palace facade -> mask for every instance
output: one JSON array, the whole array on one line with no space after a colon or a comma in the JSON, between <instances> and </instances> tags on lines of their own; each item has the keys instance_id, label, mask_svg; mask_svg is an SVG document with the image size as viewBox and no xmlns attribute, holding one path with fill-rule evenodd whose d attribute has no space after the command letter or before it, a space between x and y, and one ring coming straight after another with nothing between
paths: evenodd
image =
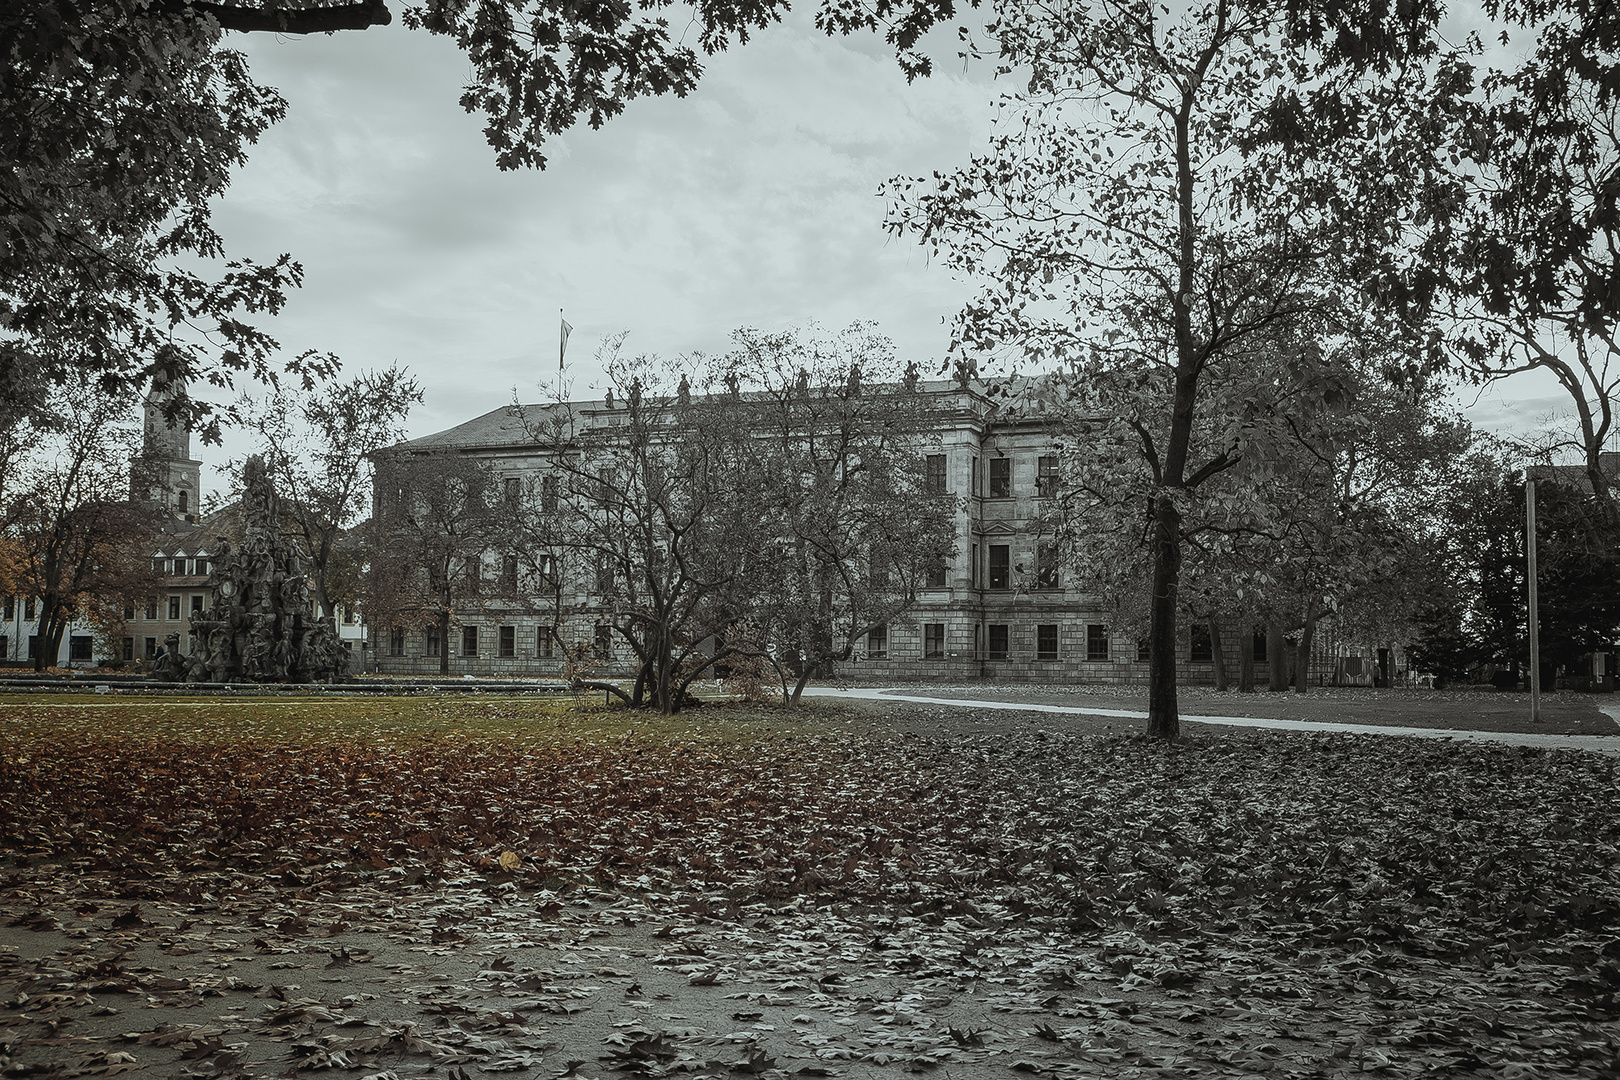
<instances>
[{"instance_id":1,"label":"palace facade","mask_svg":"<svg viewBox=\"0 0 1620 1080\"><path fill-rule=\"evenodd\" d=\"M1028 411L1009 416L978 384L924 383L936 422L924 464L929 488L960 497L955 556L919 588L916 603L902 618L871 633L839 675L863 679L925 682L994 679L1048 683L1145 682L1148 668L1145 644L1113 632L1107 610L1059 567L1056 546L1042 540L1038 523L1060 481L1059 449L1050 425ZM598 627L589 575L568 575L561 603L537 602L535 584L503 567L500 553L490 552L481 575L486 582L507 582L460 604L447 641L433 628L376 627L371 656L383 674L437 674L447 650L450 674L522 678L562 676L566 663L559 641L598 642L603 654L617 646L624 662L628 651ZM549 468L548 455L505 406L446 430L389 448L380 455L467 454L489 464L498 487L538 491ZM1183 628L1178 667L1183 683L1213 682L1213 659L1204 628ZM566 405L581 429L608 429L623 420L623 402L573 403ZM1235 679L1238 661L1236 634L1227 634L1223 650ZM1266 676L1264 635L1257 636L1259 679ZM526 415L549 407L524 406Z\"/></svg>"}]
</instances>

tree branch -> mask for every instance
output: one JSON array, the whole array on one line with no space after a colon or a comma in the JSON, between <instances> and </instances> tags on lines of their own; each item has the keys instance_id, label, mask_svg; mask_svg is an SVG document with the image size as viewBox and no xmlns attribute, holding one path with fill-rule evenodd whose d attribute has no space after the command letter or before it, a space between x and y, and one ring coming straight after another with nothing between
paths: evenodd
<instances>
[{"instance_id":1,"label":"tree branch","mask_svg":"<svg viewBox=\"0 0 1620 1080\"><path fill-rule=\"evenodd\" d=\"M250 6L206 0L164 0L152 9L166 14L181 13L188 9L213 16L224 29L242 32L268 32L298 34L327 33L350 30L364 30L373 26L390 25L392 16L384 0L360 0L356 3L303 7L281 6Z\"/></svg>"}]
</instances>

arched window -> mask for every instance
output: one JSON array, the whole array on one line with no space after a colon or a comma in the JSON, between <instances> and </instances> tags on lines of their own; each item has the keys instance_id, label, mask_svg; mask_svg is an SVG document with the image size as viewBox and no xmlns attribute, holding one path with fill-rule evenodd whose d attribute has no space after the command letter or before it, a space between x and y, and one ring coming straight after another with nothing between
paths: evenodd
<instances>
[{"instance_id":1,"label":"arched window","mask_svg":"<svg viewBox=\"0 0 1620 1080\"><path fill-rule=\"evenodd\" d=\"M182 488L178 493L178 511L183 514L188 512L188 492Z\"/></svg>"}]
</instances>

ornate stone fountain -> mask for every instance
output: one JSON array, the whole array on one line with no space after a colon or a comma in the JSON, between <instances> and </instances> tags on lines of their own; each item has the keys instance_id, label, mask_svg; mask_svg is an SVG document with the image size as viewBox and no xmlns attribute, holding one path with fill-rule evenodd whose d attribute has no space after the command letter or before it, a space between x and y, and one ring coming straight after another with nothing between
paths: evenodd
<instances>
[{"instance_id":1,"label":"ornate stone fountain","mask_svg":"<svg viewBox=\"0 0 1620 1080\"><path fill-rule=\"evenodd\" d=\"M243 468L245 532L242 550L234 552L226 538L218 540L208 581L211 597L209 608L190 617L197 648L191 656L160 667L157 677L190 682L325 682L344 676L347 664L333 619L316 616L309 601L308 562L297 543L280 535L278 498L261 456L251 456Z\"/></svg>"}]
</instances>

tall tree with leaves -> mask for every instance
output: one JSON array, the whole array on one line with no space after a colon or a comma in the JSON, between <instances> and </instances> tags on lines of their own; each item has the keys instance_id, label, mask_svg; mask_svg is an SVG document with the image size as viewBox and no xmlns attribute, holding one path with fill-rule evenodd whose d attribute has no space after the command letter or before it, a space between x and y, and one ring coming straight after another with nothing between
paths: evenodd
<instances>
[{"instance_id":1,"label":"tall tree with leaves","mask_svg":"<svg viewBox=\"0 0 1620 1080\"><path fill-rule=\"evenodd\" d=\"M246 426L258 439L263 457L274 478L280 498L282 524L297 536L313 565L313 594L320 616L335 616L333 589L337 577L348 578L338 569L340 538L369 511L372 501L373 453L404 439L403 425L412 406L423 401L417 380L397 366L360 374L342 383L325 386L318 393L295 395L276 389L261 399L246 397L238 405Z\"/></svg>"},{"instance_id":2,"label":"tall tree with leaves","mask_svg":"<svg viewBox=\"0 0 1620 1080\"><path fill-rule=\"evenodd\" d=\"M1432 7L1286 10L1248 0L1212 0L1173 18L1144 0L1061 6L1005 4L991 25L1003 71L1028 72L1027 90L1006 97L1005 121L987 153L944 177L894 183L890 229L919 237L956 270L986 283L955 321L955 348L968 355L1005 348L1111 379L1130 403L1107 420L1133 439L1145 482L1133 493L1150 509L1152 554L1149 731L1162 738L1178 735L1175 659L1177 607L1187 505L1200 489L1244 461L1257 402L1249 361L1268 343L1332 329L1346 284L1328 276L1377 231L1355 236L1343 223L1348 205L1371 218L1406 196L1398 180L1424 95L1421 56L1405 67L1400 93L1367 60L1427 47ZM1285 359L1309 395L1319 352L1300 347ZM1338 105L1337 121L1303 128L1300 120ZM1369 142L1368 125L1396 133Z\"/></svg>"},{"instance_id":3,"label":"tall tree with leaves","mask_svg":"<svg viewBox=\"0 0 1620 1080\"><path fill-rule=\"evenodd\" d=\"M131 500L129 468L140 439L129 402L84 390L53 394L50 412L38 430L22 433L27 449L6 462L6 483L0 493L0 592L39 598L35 670L54 664L67 628L81 615L98 622L155 593L158 585L151 563L158 523L153 509Z\"/></svg>"},{"instance_id":4,"label":"tall tree with leaves","mask_svg":"<svg viewBox=\"0 0 1620 1080\"><path fill-rule=\"evenodd\" d=\"M267 263L225 258L223 242L211 223L210 202L222 193L250 145L285 112L281 97L251 80L242 54L220 46L220 24L190 6L144 0L32 0L0 7L0 281L0 399L42 405L47 388L93 383L101 393L135 400L154 377L173 386L225 385L238 374L273 383L287 366L307 382L330 368L330 358L307 354L281 367L274 363L275 341L248 320L278 311L302 270L285 254ZM218 418L189 394L171 396L172 420L187 423L207 441L218 439Z\"/></svg>"},{"instance_id":5,"label":"tall tree with leaves","mask_svg":"<svg viewBox=\"0 0 1620 1080\"><path fill-rule=\"evenodd\" d=\"M1498 13L1505 22L1519 25L1534 44L1517 66L1486 75L1483 102L1458 125L1456 170L1468 196L1460 212L1411 223L1409 234L1430 233L1440 284L1453 303L1444 312L1454 353L1470 377L1495 382L1531 371L1551 374L1567 396L1571 422L1550 441L1549 450L1581 462L1598 508L1620 530L1620 504L1601 456L1616 432L1620 388L1620 74L1614 50L1620 39L1620 21L1613 12L1580 2L1502 4Z\"/></svg>"},{"instance_id":6,"label":"tall tree with leaves","mask_svg":"<svg viewBox=\"0 0 1620 1080\"><path fill-rule=\"evenodd\" d=\"M1420 596L1419 624L1412 637L1411 657L1415 666L1453 680L1468 678L1489 666L1512 673L1514 683L1526 660L1524 610L1526 600L1524 529L1525 522L1522 462L1505 447L1482 438L1465 459L1448 497L1422 519L1424 547L1434 558L1428 565L1436 584Z\"/></svg>"}]
</instances>

